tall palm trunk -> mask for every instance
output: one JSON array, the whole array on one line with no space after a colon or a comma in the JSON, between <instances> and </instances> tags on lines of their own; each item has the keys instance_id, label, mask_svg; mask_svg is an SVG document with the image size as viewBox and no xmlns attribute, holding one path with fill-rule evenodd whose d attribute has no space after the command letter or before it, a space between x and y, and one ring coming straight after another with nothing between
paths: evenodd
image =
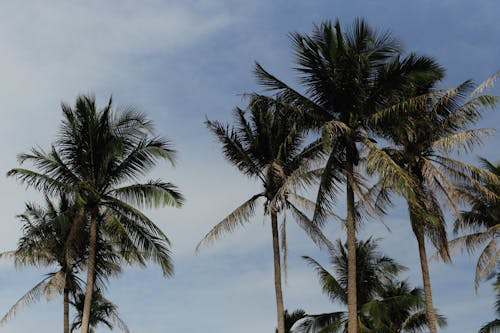
<instances>
[{"instance_id":1,"label":"tall palm trunk","mask_svg":"<svg viewBox=\"0 0 500 333\"><path fill-rule=\"evenodd\" d=\"M64 313L64 333L69 333L69 291L67 283L67 281L63 291Z\"/></svg>"},{"instance_id":2,"label":"tall palm trunk","mask_svg":"<svg viewBox=\"0 0 500 333\"><path fill-rule=\"evenodd\" d=\"M90 228L89 251L89 256L87 266L87 275L86 290L83 313L82 318L82 328L81 333L89 333L89 325L91 306L92 296L94 288L95 266L96 249L97 239L97 219L96 214L93 214L91 220Z\"/></svg>"},{"instance_id":3,"label":"tall palm trunk","mask_svg":"<svg viewBox=\"0 0 500 333\"><path fill-rule=\"evenodd\" d=\"M346 188L347 204L347 239L348 261L348 286L347 290L348 302L348 333L357 333L357 296L356 273L356 242L355 212L354 193L352 188L354 167L352 162L348 162L347 171L347 184Z\"/></svg>"},{"instance_id":4,"label":"tall palm trunk","mask_svg":"<svg viewBox=\"0 0 500 333\"><path fill-rule=\"evenodd\" d=\"M283 296L282 294L281 275L280 252L279 245L278 222L277 213L276 209L273 208L271 212L272 239L273 243L274 267L274 277L276 300L277 309L278 329L278 333L285 333L284 312Z\"/></svg>"},{"instance_id":5,"label":"tall palm trunk","mask_svg":"<svg viewBox=\"0 0 500 333\"><path fill-rule=\"evenodd\" d=\"M425 245L425 241L423 227L415 220L416 216L410 212L410 218L412 219L412 223L415 235L417 239L422 275L426 307L426 315L428 322L429 329L430 333L437 333L437 325L435 311L433 304L430 277L428 264Z\"/></svg>"}]
</instances>

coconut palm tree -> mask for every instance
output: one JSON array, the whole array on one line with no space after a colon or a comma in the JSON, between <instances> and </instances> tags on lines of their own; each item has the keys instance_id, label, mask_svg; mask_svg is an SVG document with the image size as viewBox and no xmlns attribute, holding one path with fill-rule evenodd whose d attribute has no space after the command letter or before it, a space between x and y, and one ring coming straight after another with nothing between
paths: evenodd
<instances>
[{"instance_id":1,"label":"coconut palm tree","mask_svg":"<svg viewBox=\"0 0 500 333\"><path fill-rule=\"evenodd\" d=\"M450 154L467 152L482 141L484 137L492 133L492 129L470 129L471 125L479 118L484 107L493 107L497 98L482 93L483 89L492 83L491 78L476 87L471 81L467 81L452 89L435 90L413 97L409 97L380 113L386 112L391 115L390 120L380 127L380 135L393 142L391 146L379 149L390 156L393 162L399 166L398 172L403 170L412 181L413 196L403 192L408 205L411 226L417 240L426 304L427 315L431 332L436 332L436 324L425 240L429 239L439 252L439 256L445 261L449 260L449 252L444 215L440 202L446 202L459 217L458 203L461 197L461 192L457 187L457 183L473 186L491 200L495 195L477 180L483 177L492 182L498 182L497 177L492 173L450 156ZM374 153L367 156L367 171L372 174L376 169L385 188L401 187L401 184L394 181L394 176L385 172L381 172L379 156ZM400 120L395 122L392 117L395 113Z\"/></svg>"},{"instance_id":2,"label":"coconut palm tree","mask_svg":"<svg viewBox=\"0 0 500 333\"><path fill-rule=\"evenodd\" d=\"M450 249L461 247L466 249L472 251L486 243L477 261L475 277L475 284L477 288L481 279L488 276L495 271L498 260L500 251L497 247L497 238L500 231L500 163L494 164L481 157L481 166L493 174L497 176L498 180L494 182L489 181L483 177L479 182L496 195L496 198L486 194L475 186L467 185L463 185L458 189L463 197L470 206L469 210L461 211L460 218L455 221L455 232L468 233L449 242Z\"/></svg>"},{"instance_id":3,"label":"coconut palm tree","mask_svg":"<svg viewBox=\"0 0 500 333\"><path fill-rule=\"evenodd\" d=\"M89 221L89 253L87 263L86 297L82 321L82 333L88 332L92 294L94 286L96 255L96 246L98 242L98 230L105 224L112 224L115 229L124 231L120 234L123 244L141 255L141 259L151 259L160 265L165 276L170 276L173 272L170 258L169 241L163 231L141 212L140 208L145 208L164 206L181 206L183 198L174 185L160 180L152 180L142 183L135 182L154 167L160 159L174 163L175 153L169 141L155 135L152 122L142 114L128 107L121 112L113 111L111 98L105 107L98 111L94 96L78 96L74 108L62 103L63 119L58 138L48 152L34 147L29 153L19 155L20 163L31 162L35 169L16 168L9 171L7 176L12 176L28 186L52 195L64 193L75 201L81 208L74 226Z\"/></svg>"},{"instance_id":4,"label":"coconut palm tree","mask_svg":"<svg viewBox=\"0 0 500 333\"><path fill-rule=\"evenodd\" d=\"M421 289L417 288L411 288L406 281L397 281L397 275L406 268L398 264L392 259L380 253L376 242L371 239L364 241L358 241L356 245L357 263L357 300L358 307L357 312L358 332L389 333L418 332L424 332L428 329L425 314L425 305ZM348 260L347 248L338 240L335 247L330 254L330 262L336 274L332 274L315 260L309 257L304 257L309 264L317 271L323 291L334 301L347 306ZM343 311L309 316L295 327L291 332L347 332L347 314ZM445 324L445 319L439 316L441 325Z\"/></svg>"},{"instance_id":5,"label":"coconut palm tree","mask_svg":"<svg viewBox=\"0 0 500 333\"><path fill-rule=\"evenodd\" d=\"M96 289L93 293L92 303L91 307L90 324L89 332L94 333L96 327L101 323L111 330L113 330L115 326L125 333L131 333L127 325L119 315L116 305L104 297L100 289ZM75 295L72 305L76 308L77 312L72 324L70 332L73 332L82 326L82 317L85 298L85 294L81 293Z\"/></svg>"},{"instance_id":6,"label":"coconut palm tree","mask_svg":"<svg viewBox=\"0 0 500 333\"><path fill-rule=\"evenodd\" d=\"M313 34L305 35L297 33L291 35L296 61L296 69L304 92L294 89L265 70L257 63L256 73L260 83L288 103L305 112L308 117L310 127L322 130L323 143L330 151L321 179L316 201L317 205L314 220L321 224L325 220L326 213L336 201L336 195L342 183L345 187L347 210L347 240L349 255L349 288L348 297L349 319L349 333L357 333L356 310L355 233L358 216L356 206L362 202L372 214L378 214L378 207L371 205L364 190L363 177L360 172L363 151L367 150L382 155L384 153L374 149L374 141L370 133L377 117L377 110L396 101L404 91L431 78L440 79L443 71L432 59L412 54L402 59L398 41L388 32L380 32L373 30L363 19L357 19L349 30L343 31L338 20L333 27L329 21L314 27ZM411 180L403 173L387 157L381 156L381 161L386 162L380 167L393 176L406 190L411 189Z\"/></svg>"},{"instance_id":7,"label":"coconut palm tree","mask_svg":"<svg viewBox=\"0 0 500 333\"><path fill-rule=\"evenodd\" d=\"M301 309L298 309L290 313L286 309L284 313L285 333L291 333L291 329L295 323L301 319L306 317L307 315L305 311ZM274 331L277 333L277 329Z\"/></svg>"},{"instance_id":8,"label":"coconut palm tree","mask_svg":"<svg viewBox=\"0 0 500 333\"><path fill-rule=\"evenodd\" d=\"M63 196L57 206L50 199L46 197L46 206L42 207L31 203L27 204L25 212L19 216L23 224L23 233L16 250L2 253L1 256L13 257L16 266L21 267L25 266L46 267L56 266L56 270L49 273L13 305L0 321L0 325L4 324L17 313L20 307L31 304L37 301L43 296L48 300L59 294L63 293L63 312L64 332L69 333L69 303L70 296L81 290L81 281L77 274L82 269L88 255L87 247L88 241L88 230L76 230L78 237L72 237L71 242L67 242L73 230L77 208L73 205ZM119 273L120 269L118 262L120 258L116 251L101 239L97 245L96 275L99 284L103 284L109 276ZM80 228L86 226L81 223Z\"/></svg>"},{"instance_id":9,"label":"coconut palm tree","mask_svg":"<svg viewBox=\"0 0 500 333\"><path fill-rule=\"evenodd\" d=\"M280 101L260 96L253 96L247 110L236 108L234 112L236 125L232 128L216 121L206 120L207 127L215 136L222 146L224 157L249 178L261 180L262 192L255 194L211 229L197 246L197 252L202 245L207 245L219 239L223 234L234 231L238 227L248 223L255 212L255 204L262 198L264 202L264 215L270 216L274 261L274 281L276 296L278 327L278 333L284 333L284 311L281 281L280 238L282 242L282 248L286 256L285 219L281 227L281 233L278 227L278 215L290 211L298 224L308 232L316 242L321 242L322 234L313 226L308 218L299 208L301 204L310 207L314 207L314 203L299 195L296 190L311 183L316 174L310 171L314 161L322 156L320 141L305 144L306 135L300 130L295 112Z\"/></svg>"}]
</instances>

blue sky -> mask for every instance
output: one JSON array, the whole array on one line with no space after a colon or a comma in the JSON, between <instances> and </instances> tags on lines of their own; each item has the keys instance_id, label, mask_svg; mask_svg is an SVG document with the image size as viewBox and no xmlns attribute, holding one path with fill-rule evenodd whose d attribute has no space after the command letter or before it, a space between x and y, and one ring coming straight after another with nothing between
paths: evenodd
<instances>
[{"instance_id":1,"label":"blue sky","mask_svg":"<svg viewBox=\"0 0 500 333\"><path fill-rule=\"evenodd\" d=\"M339 18L345 26L356 17L365 17L373 27L392 30L408 50L434 56L448 71L443 85L450 86L470 78L481 81L500 67L500 26L497 22L500 4L495 1L438 0L430 1L283 1L94 1L1 1L0 6L0 38L3 47L0 54L1 174L18 165L14 156L36 145L46 148L54 138L60 119L60 101L72 103L78 94L93 92L102 105L111 94L117 105L135 105L156 122L158 132L172 140L181 154L176 169L163 165L154 171L153 177L161 177L178 185L188 199L184 208L177 210L170 208L147 212L172 239L176 271L174 279L164 279L159 269L151 265L148 269L127 268L122 276L112 281L107 292L133 332L225 332L238 333L273 332L275 324L270 229L260 215L247 226L195 256L194 246L210 228L240 203L258 190L258 185L247 180L225 161L203 124L205 117L227 121L235 105L244 106L240 94L259 90L251 73L255 60L287 82L294 84L292 55L287 34L293 31L308 33L314 23ZM475 295L473 284L474 257L456 255L453 265L431 264L435 305L449 318L449 327L442 332L474 332L485 322L493 318L491 284L485 283ZM325 257L302 232L290 224L288 281L285 287L285 302L288 309L302 308L311 313L338 310L321 292L315 275L299 256L309 255L326 264ZM411 269L405 274L415 285L420 283L416 244L408 224L405 204L398 201L386 219L391 234L377 221L367 221L361 239L370 234L382 237L382 249ZM15 248L20 226L13 216L23 211L24 200L40 200L39 194L26 190L12 179L0 178L1 210L0 251ZM62 299L43 301L19 313L1 332L18 333L36 330L41 333L59 331L62 325ZM4 311L47 271L30 269L16 271L10 262L2 260L0 264L0 313ZM468 160L479 154L494 161L498 160L499 135L495 135ZM486 114L479 126L499 127L500 117L498 110ZM341 238L343 231L333 222L326 231L331 239Z\"/></svg>"}]
</instances>

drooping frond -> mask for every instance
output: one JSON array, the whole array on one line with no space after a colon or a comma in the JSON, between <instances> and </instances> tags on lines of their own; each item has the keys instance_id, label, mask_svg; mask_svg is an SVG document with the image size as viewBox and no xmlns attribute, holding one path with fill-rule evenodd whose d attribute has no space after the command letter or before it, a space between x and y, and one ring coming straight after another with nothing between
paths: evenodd
<instances>
[{"instance_id":1,"label":"drooping frond","mask_svg":"<svg viewBox=\"0 0 500 333\"><path fill-rule=\"evenodd\" d=\"M327 216L327 212L332 210L334 205L336 202L336 194L340 188L340 184L345 180L345 177L341 171L344 165L342 158L331 152L322 171L316 198L316 206L314 213L313 221L319 225L323 225Z\"/></svg>"},{"instance_id":2,"label":"drooping frond","mask_svg":"<svg viewBox=\"0 0 500 333\"><path fill-rule=\"evenodd\" d=\"M19 309L23 307L27 307L36 302L41 298L44 293L47 284L47 280L51 278L48 276L37 284L19 299L16 302L0 320L0 326L2 326L13 317L15 316Z\"/></svg>"},{"instance_id":3,"label":"drooping frond","mask_svg":"<svg viewBox=\"0 0 500 333\"><path fill-rule=\"evenodd\" d=\"M52 195L58 193L71 193L72 188L66 183L56 180L45 174L40 173L26 169L18 168L8 170L7 175L9 177L14 177L22 183L26 184L26 186L31 187L39 191Z\"/></svg>"},{"instance_id":4,"label":"drooping frond","mask_svg":"<svg viewBox=\"0 0 500 333\"><path fill-rule=\"evenodd\" d=\"M310 211L314 212L317 206L315 202L303 196L299 195L295 193L289 193L289 197L295 204L295 206L298 206ZM343 218L337 214L330 210L325 210L326 217L330 217L338 221L343 221ZM312 221L314 222L314 218Z\"/></svg>"},{"instance_id":5,"label":"drooping frond","mask_svg":"<svg viewBox=\"0 0 500 333\"><path fill-rule=\"evenodd\" d=\"M500 319L496 319L488 323L481 327L478 333L496 333L500 332Z\"/></svg>"},{"instance_id":6,"label":"drooping frond","mask_svg":"<svg viewBox=\"0 0 500 333\"><path fill-rule=\"evenodd\" d=\"M475 147L483 143L484 138L494 135L494 130L490 128L483 128L481 129L472 129L463 131L446 136L442 137L438 139L432 143L432 149L444 152L444 153L461 152L459 151L470 152Z\"/></svg>"},{"instance_id":7,"label":"drooping frond","mask_svg":"<svg viewBox=\"0 0 500 333\"><path fill-rule=\"evenodd\" d=\"M320 248L326 247L327 249L332 250L334 246L331 242L323 233L317 224L310 219L301 211L290 202L288 200L287 205L294 217L297 223L306 233L316 245Z\"/></svg>"},{"instance_id":8,"label":"drooping frond","mask_svg":"<svg viewBox=\"0 0 500 333\"><path fill-rule=\"evenodd\" d=\"M482 251L479 257L476 265L475 276L475 285L477 289L481 280L485 277L491 274L497 266L500 253L500 249L498 249L497 244L496 238L493 238Z\"/></svg>"},{"instance_id":9,"label":"drooping frond","mask_svg":"<svg viewBox=\"0 0 500 333\"><path fill-rule=\"evenodd\" d=\"M114 213L126 232L129 238L139 250L142 256L148 260L152 260L161 266L164 276L171 276L173 273L173 267L170 254L170 242L165 233L157 226L150 219L137 209L129 205L122 201L111 198L107 198L106 206Z\"/></svg>"},{"instance_id":10,"label":"drooping frond","mask_svg":"<svg viewBox=\"0 0 500 333\"><path fill-rule=\"evenodd\" d=\"M428 159L439 164L443 172L458 183L467 184L472 184L487 200L496 200L498 196L482 184L481 179L492 184L498 184L500 181L500 177L489 171L468 163L446 156L437 155Z\"/></svg>"},{"instance_id":11,"label":"drooping frond","mask_svg":"<svg viewBox=\"0 0 500 333\"><path fill-rule=\"evenodd\" d=\"M61 182L76 184L82 180L75 174L68 167L60 157L58 152L53 145L49 154L39 149L33 148L30 153L26 153L18 155L18 161L22 164L27 161L32 163L39 171L48 176Z\"/></svg>"},{"instance_id":12,"label":"drooping frond","mask_svg":"<svg viewBox=\"0 0 500 333\"><path fill-rule=\"evenodd\" d=\"M214 242L224 235L224 234L233 232L237 228L249 222L249 219L254 215L255 211L255 202L264 195L260 193L253 196L237 208L227 216L209 231L198 244L196 247L196 252L199 252L202 246L208 245Z\"/></svg>"},{"instance_id":13,"label":"drooping frond","mask_svg":"<svg viewBox=\"0 0 500 333\"><path fill-rule=\"evenodd\" d=\"M44 289L44 296L47 301L52 299L55 295L61 294L64 288L66 280L66 275L62 270L58 271L54 274L50 274L50 277L47 281L46 285Z\"/></svg>"},{"instance_id":14,"label":"drooping frond","mask_svg":"<svg viewBox=\"0 0 500 333\"><path fill-rule=\"evenodd\" d=\"M372 141L365 139L363 143L367 147L367 152L365 160L367 170L369 174L378 174L383 181L385 186L393 189L398 193L410 200L414 200L416 196L415 190L416 186L415 182L409 174L399 165L382 149L376 146Z\"/></svg>"},{"instance_id":15,"label":"drooping frond","mask_svg":"<svg viewBox=\"0 0 500 333\"><path fill-rule=\"evenodd\" d=\"M338 333L343 332L347 321L347 312L334 312L332 313L325 313L314 315L309 315L302 320L298 325L294 326L294 333Z\"/></svg>"},{"instance_id":16,"label":"drooping frond","mask_svg":"<svg viewBox=\"0 0 500 333\"><path fill-rule=\"evenodd\" d=\"M319 279L323 292L327 294L330 298L332 302L339 301L345 304L347 303L347 292L346 288L341 285L333 275L324 268L315 260L306 256L301 257L306 260L310 266L314 268L318 275Z\"/></svg>"}]
</instances>

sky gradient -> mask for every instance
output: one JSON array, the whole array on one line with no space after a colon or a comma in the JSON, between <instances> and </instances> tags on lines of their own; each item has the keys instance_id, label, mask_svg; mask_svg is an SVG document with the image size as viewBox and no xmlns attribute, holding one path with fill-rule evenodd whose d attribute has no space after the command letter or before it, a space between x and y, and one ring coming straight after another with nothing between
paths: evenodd
<instances>
[{"instance_id":1,"label":"sky gradient","mask_svg":"<svg viewBox=\"0 0 500 333\"><path fill-rule=\"evenodd\" d=\"M156 124L158 133L170 139L179 151L179 159L175 169L162 164L151 175L177 184L188 200L182 209L167 208L147 212L172 240L176 274L172 279L163 279L159 268L150 265L148 269L127 268L119 278L112 280L107 291L108 298L115 303L133 333L187 332L253 333L275 332L275 311L272 266L271 230L260 214L247 226L195 255L195 245L211 227L241 203L259 190L259 185L248 180L224 160L218 146L203 124L205 118L230 121L232 108L245 105L240 94L262 90L255 83L252 71L255 61L280 78L296 87L288 32L309 33L315 23L339 18L343 25L351 24L354 18L364 16L373 27L391 30L403 43L405 49L435 57L448 71L442 86L450 87L470 78L479 82L500 68L500 26L498 22L500 3L493 1L438 0L404 1L297 1L293 0L215 1L43 1L0 1L0 38L3 47L0 54L1 174L17 166L16 155L35 146L47 149L55 137L61 117L60 101L72 104L79 93L94 93L102 106L112 94L115 105L132 105L145 112ZM430 264L435 304L448 319L449 325L443 332L474 332L493 317L493 293L489 282L484 283L476 295L473 284L474 258L457 254L452 265ZM288 309L302 308L311 313L334 311L341 308L331 303L321 291L314 273L300 257L306 254L327 265L326 256L290 221L288 281L285 286L285 304ZM383 251L410 268L404 275L414 284L421 285L417 246L410 229L405 203L398 201L385 219L390 228L390 233L378 221L367 221L359 238L380 237ZM25 201L40 200L40 195L26 189L14 180L0 177L0 251L16 248L20 224L14 217L23 211ZM48 303L43 300L20 313L0 331L10 333L38 332L49 333L62 330L62 299L57 298ZM41 269L15 270L11 262L0 260L0 315L50 270ZM480 149L465 158L472 161L478 154L497 162L500 138L497 133ZM478 126L499 128L500 114L497 110L486 114ZM338 224L331 223L326 230L331 239L341 238L344 232ZM338 210L342 215L345 211L342 201ZM500 95L499 85L490 92ZM109 332L101 327L98 332Z\"/></svg>"}]
</instances>

